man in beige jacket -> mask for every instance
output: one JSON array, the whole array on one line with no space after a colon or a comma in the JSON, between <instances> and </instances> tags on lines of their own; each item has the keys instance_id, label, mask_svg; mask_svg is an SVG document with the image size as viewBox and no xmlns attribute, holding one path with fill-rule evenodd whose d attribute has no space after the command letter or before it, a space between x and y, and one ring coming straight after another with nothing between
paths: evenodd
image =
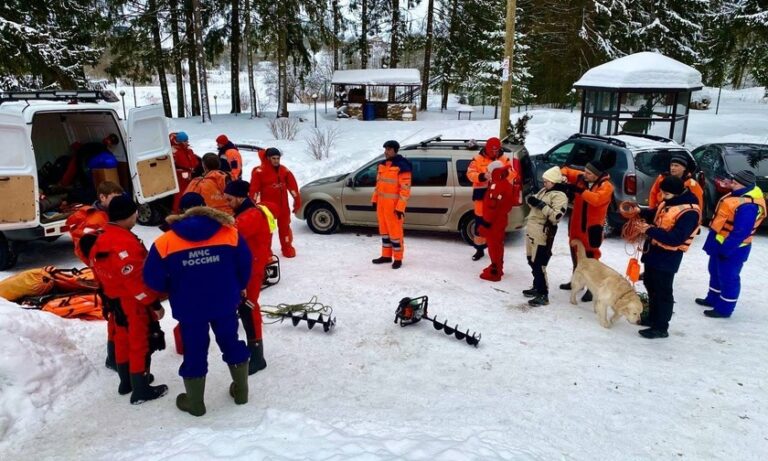
<instances>
[{"instance_id":1,"label":"man in beige jacket","mask_svg":"<svg viewBox=\"0 0 768 461\"><path fill-rule=\"evenodd\" d=\"M558 223L567 210L568 200L566 193L567 187L559 168L553 167L543 174L544 187L536 194L528 196L526 200L531 209L528 218L526 230L526 252L528 263L531 267L534 280L532 288L523 291L523 296L534 298L528 301L531 306L549 305L548 296L548 284L546 274L546 267L552 255L552 248L557 229Z\"/></svg>"}]
</instances>

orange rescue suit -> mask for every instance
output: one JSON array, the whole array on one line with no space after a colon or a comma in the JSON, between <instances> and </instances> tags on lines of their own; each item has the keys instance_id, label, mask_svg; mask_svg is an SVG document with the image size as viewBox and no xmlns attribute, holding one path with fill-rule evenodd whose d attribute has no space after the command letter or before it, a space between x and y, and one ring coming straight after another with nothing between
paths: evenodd
<instances>
[{"instance_id":1,"label":"orange rescue suit","mask_svg":"<svg viewBox=\"0 0 768 461\"><path fill-rule=\"evenodd\" d=\"M394 260L402 260L404 253L404 240L403 230L404 216L411 190L412 168L411 163L404 157L398 154L392 158L384 160L378 164L376 186L371 200L376 209L380 233L382 238L382 245L381 256L386 257L394 257Z\"/></svg>"},{"instance_id":2,"label":"orange rescue suit","mask_svg":"<svg viewBox=\"0 0 768 461\"><path fill-rule=\"evenodd\" d=\"M252 170L249 192L249 197L256 202L267 202L276 205L274 217L277 219L279 239L283 255L288 257L295 253L292 246L293 238L290 226L291 214L299 210L301 206L301 198L296 180L292 172L281 164L276 168L262 155L263 150L260 154L263 163ZM289 206L288 194L293 198L293 207Z\"/></svg>"},{"instance_id":3,"label":"orange rescue suit","mask_svg":"<svg viewBox=\"0 0 768 461\"><path fill-rule=\"evenodd\" d=\"M219 170L214 170L206 173L203 177L199 177L192 180L184 193L194 192L199 193L205 201L206 206L213 208L233 216L233 211L227 202L224 196L224 189L229 181L229 177L226 173Z\"/></svg>"},{"instance_id":4,"label":"orange rescue suit","mask_svg":"<svg viewBox=\"0 0 768 461\"><path fill-rule=\"evenodd\" d=\"M93 206L84 206L79 208L71 215L66 219L66 225L74 244L74 253L87 267L91 261L83 253L80 247L80 241L84 235L97 232L105 227L109 220L108 215L105 211Z\"/></svg>"},{"instance_id":5,"label":"orange rescue suit","mask_svg":"<svg viewBox=\"0 0 768 461\"><path fill-rule=\"evenodd\" d=\"M603 232L608 210L612 200L614 188L607 173L603 173L591 186L585 181L582 171L564 166L561 170L568 183L584 189L583 193L575 193L572 210L569 222L569 240L576 239L582 242L585 248L587 256L598 260L601 255L599 248L602 244ZM575 266L575 249L571 247L572 258Z\"/></svg>"}]
</instances>

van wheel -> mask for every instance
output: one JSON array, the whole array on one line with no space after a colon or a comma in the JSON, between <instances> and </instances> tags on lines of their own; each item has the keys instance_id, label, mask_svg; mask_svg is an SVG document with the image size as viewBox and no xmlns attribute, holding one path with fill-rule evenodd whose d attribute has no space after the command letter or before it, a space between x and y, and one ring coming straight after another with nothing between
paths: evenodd
<instances>
[{"instance_id":1,"label":"van wheel","mask_svg":"<svg viewBox=\"0 0 768 461\"><path fill-rule=\"evenodd\" d=\"M472 246L476 245L475 244L476 230L475 222L474 213L471 212L464 215L460 221L459 227L459 231L463 240L468 244Z\"/></svg>"},{"instance_id":2,"label":"van wheel","mask_svg":"<svg viewBox=\"0 0 768 461\"><path fill-rule=\"evenodd\" d=\"M308 226L313 232L325 235L335 233L340 224L338 215L328 203L321 203L320 204L312 205L306 216Z\"/></svg>"},{"instance_id":3,"label":"van wheel","mask_svg":"<svg viewBox=\"0 0 768 461\"><path fill-rule=\"evenodd\" d=\"M150 203L143 204L138 204L138 213L137 220L140 225L147 226L156 226L162 223L163 217L162 213L154 206Z\"/></svg>"},{"instance_id":4,"label":"van wheel","mask_svg":"<svg viewBox=\"0 0 768 461\"><path fill-rule=\"evenodd\" d=\"M0 232L0 270L7 270L12 268L17 264L18 256L11 242L7 240L5 236Z\"/></svg>"}]
</instances>

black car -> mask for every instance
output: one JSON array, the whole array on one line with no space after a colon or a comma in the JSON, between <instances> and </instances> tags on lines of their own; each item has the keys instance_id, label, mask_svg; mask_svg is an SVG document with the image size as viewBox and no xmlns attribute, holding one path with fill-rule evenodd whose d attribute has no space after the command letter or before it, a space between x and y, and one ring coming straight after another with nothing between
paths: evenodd
<instances>
[{"instance_id":1,"label":"black car","mask_svg":"<svg viewBox=\"0 0 768 461\"><path fill-rule=\"evenodd\" d=\"M744 170L750 170L754 172L757 178L757 184L764 192L768 191L768 145L764 144L732 143L722 143L720 144L706 144L695 149L692 153L700 168L699 181L704 191L704 206L703 215L705 222L711 219L718 201L724 195L731 191L725 180L729 179L731 174Z\"/></svg>"}]
</instances>

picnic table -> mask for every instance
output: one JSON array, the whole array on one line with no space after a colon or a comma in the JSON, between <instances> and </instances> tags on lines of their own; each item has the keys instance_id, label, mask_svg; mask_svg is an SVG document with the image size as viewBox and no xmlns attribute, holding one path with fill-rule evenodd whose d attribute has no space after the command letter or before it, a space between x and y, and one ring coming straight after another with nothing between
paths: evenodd
<instances>
[{"instance_id":1,"label":"picnic table","mask_svg":"<svg viewBox=\"0 0 768 461\"><path fill-rule=\"evenodd\" d=\"M463 113L469 114L468 115L468 119L471 120L471 116L474 111L474 107L467 105L459 105L456 110L458 115L458 119L461 120L461 117Z\"/></svg>"}]
</instances>

